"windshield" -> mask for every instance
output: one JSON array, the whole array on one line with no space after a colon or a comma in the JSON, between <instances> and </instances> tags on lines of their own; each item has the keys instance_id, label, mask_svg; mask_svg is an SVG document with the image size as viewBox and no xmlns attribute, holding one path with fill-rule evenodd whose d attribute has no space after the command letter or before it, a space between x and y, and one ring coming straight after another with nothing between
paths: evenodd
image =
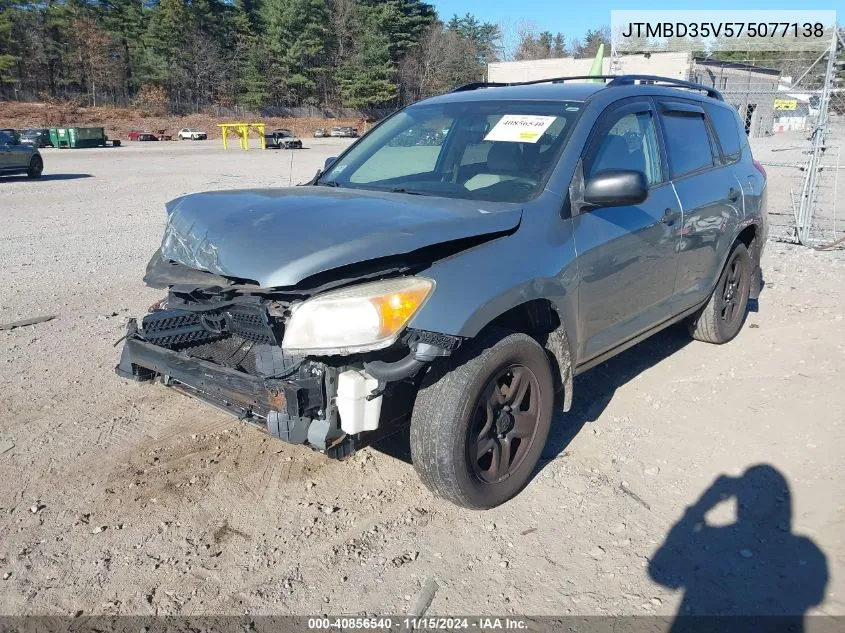
<instances>
[{"instance_id":1,"label":"windshield","mask_svg":"<svg viewBox=\"0 0 845 633\"><path fill-rule=\"evenodd\" d=\"M538 101L477 101L444 104L411 106L398 113L373 130L341 157L318 181L320 185L388 191L499 202L524 202L539 194L554 167L581 108L581 103Z\"/></svg>"}]
</instances>

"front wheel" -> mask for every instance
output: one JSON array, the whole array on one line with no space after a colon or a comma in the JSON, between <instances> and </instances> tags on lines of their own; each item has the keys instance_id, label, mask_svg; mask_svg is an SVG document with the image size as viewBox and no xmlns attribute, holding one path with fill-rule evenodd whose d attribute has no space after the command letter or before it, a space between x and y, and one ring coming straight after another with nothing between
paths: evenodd
<instances>
[{"instance_id":1,"label":"front wheel","mask_svg":"<svg viewBox=\"0 0 845 633\"><path fill-rule=\"evenodd\" d=\"M549 432L555 394L551 368L545 350L529 335L492 329L478 338L467 342L454 354L435 365L425 377L416 399L411 420L411 451L413 464L424 483L436 494L458 505L475 509L493 508L515 496L528 482L543 450Z\"/></svg>"},{"instance_id":2,"label":"front wheel","mask_svg":"<svg viewBox=\"0 0 845 633\"><path fill-rule=\"evenodd\" d=\"M27 176L30 178L38 178L42 175L43 169L43 163L42 159L38 156L33 156L30 162L29 166L27 170Z\"/></svg>"},{"instance_id":3,"label":"front wheel","mask_svg":"<svg viewBox=\"0 0 845 633\"><path fill-rule=\"evenodd\" d=\"M738 241L734 244L722 273L708 302L701 312L691 318L687 323L691 336L697 340L717 344L722 344L730 341L739 333L745 321L752 277L752 266L750 256L745 245Z\"/></svg>"}]
</instances>

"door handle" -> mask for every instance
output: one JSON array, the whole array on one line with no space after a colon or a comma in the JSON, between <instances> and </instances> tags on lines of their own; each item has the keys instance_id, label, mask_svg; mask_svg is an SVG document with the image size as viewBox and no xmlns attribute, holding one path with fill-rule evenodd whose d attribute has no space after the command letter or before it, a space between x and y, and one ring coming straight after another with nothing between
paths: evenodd
<instances>
[{"instance_id":1,"label":"door handle","mask_svg":"<svg viewBox=\"0 0 845 633\"><path fill-rule=\"evenodd\" d=\"M729 191L728 198L731 202L736 202L739 200L740 196L740 192L737 190L733 188L732 187Z\"/></svg>"}]
</instances>

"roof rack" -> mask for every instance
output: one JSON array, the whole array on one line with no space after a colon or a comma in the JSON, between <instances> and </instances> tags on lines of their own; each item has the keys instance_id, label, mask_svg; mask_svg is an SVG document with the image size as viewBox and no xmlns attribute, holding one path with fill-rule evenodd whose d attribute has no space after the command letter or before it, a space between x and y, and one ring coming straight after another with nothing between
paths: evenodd
<instances>
[{"instance_id":1,"label":"roof rack","mask_svg":"<svg viewBox=\"0 0 845 633\"><path fill-rule=\"evenodd\" d=\"M451 92L455 93L474 90L482 88L498 87L521 86L532 85L546 83L563 83L567 81L572 81L592 79L613 79L617 77L616 75L593 75L589 76L566 76L518 82L500 83L502 82L475 82L456 87Z\"/></svg>"},{"instance_id":2,"label":"roof rack","mask_svg":"<svg viewBox=\"0 0 845 633\"><path fill-rule=\"evenodd\" d=\"M611 75L569 76L542 79L520 82L503 83L499 82L474 82L457 87L450 92L454 93L474 90L484 88L534 85L545 83L564 83L568 81L591 80L597 79L610 80L606 87L633 85L637 82L662 86L685 88L704 92L710 97L722 101L724 100L722 94L716 89L696 83L665 77L649 75L631 75Z\"/></svg>"},{"instance_id":3,"label":"roof rack","mask_svg":"<svg viewBox=\"0 0 845 633\"><path fill-rule=\"evenodd\" d=\"M705 92L707 96L724 102L722 94L714 88L705 86L701 84L687 81L652 75L640 75L632 74L618 76L609 83L608 86L614 86L633 85L637 82L672 87L678 87Z\"/></svg>"}]
</instances>

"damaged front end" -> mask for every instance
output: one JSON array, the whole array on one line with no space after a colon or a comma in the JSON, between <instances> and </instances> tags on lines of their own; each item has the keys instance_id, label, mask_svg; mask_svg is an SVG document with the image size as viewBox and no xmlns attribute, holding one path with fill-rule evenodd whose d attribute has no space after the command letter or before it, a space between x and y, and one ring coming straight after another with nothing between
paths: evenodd
<instances>
[{"instance_id":1,"label":"damaged front end","mask_svg":"<svg viewBox=\"0 0 845 633\"><path fill-rule=\"evenodd\" d=\"M417 380L428 362L451 353L460 343L460 337L412 329L411 322L434 291L435 281L422 276L433 264L514 233L522 222L520 205L445 199L434 205L419 196L329 187L301 188L210 192L175 199L167 205L167 222L161 246L148 264L144 280L148 286L165 290L168 296L139 321L130 321L117 374L129 379L161 382L255 424L287 442L309 445L334 457L345 457L364 441L391 432L391 422L408 414Z\"/></svg>"},{"instance_id":2,"label":"damaged front end","mask_svg":"<svg viewBox=\"0 0 845 633\"><path fill-rule=\"evenodd\" d=\"M117 375L142 383L160 379L161 383L260 427L276 437L294 444L306 444L335 458L346 458L358 447L390 433L409 410L414 378L429 361L448 354L460 344L459 338L402 328L401 336L388 337L372 350L302 350L287 350L285 343L293 314L309 303L304 296L267 293L235 284L225 289L217 285L202 289L177 285L171 286L166 299L154 305L139 323L134 319L129 321ZM309 322L317 317L303 312ZM382 398L386 391L396 397Z\"/></svg>"}]
</instances>

